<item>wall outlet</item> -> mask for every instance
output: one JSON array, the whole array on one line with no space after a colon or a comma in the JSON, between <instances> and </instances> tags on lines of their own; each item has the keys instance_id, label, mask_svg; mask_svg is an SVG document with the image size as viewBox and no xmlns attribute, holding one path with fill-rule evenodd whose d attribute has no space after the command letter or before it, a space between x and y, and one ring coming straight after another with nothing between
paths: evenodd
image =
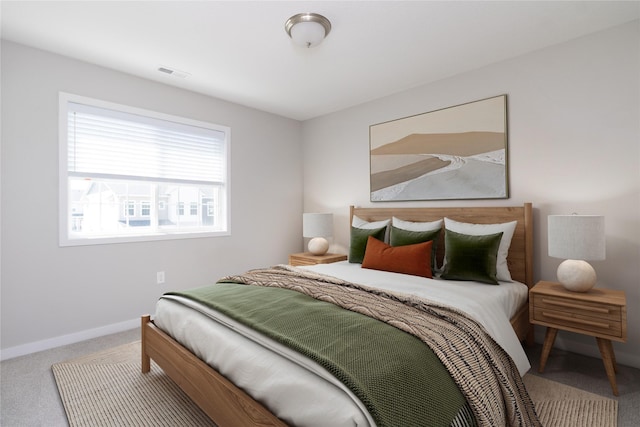
<instances>
[{"instance_id":1,"label":"wall outlet","mask_svg":"<svg viewBox=\"0 0 640 427\"><path fill-rule=\"evenodd\" d=\"M157 273L157 284L163 284L165 281L165 273L164 271L160 271L158 272Z\"/></svg>"}]
</instances>

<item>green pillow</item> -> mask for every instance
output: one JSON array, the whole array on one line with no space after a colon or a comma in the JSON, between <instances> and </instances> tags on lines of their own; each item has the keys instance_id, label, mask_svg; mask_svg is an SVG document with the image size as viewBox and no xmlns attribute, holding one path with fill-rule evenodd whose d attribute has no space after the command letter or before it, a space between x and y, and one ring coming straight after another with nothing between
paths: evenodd
<instances>
[{"instance_id":1,"label":"green pillow","mask_svg":"<svg viewBox=\"0 0 640 427\"><path fill-rule=\"evenodd\" d=\"M387 227L386 226L379 228L370 228L370 229L354 227L352 225L351 231L349 258L349 263L362 263L364 257L367 241L369 236L372 236L379 240L384 241Z\"/></svg>"},{"instance_id":2,"label":"green pillow","mask_svg":"<svg viewBox=\"0 0 640 427\"><path fill-rule=\"evenodd\" d=\"M440 277L444 279L453 280L473 281L491 284L498 285L496 263L497 265L497 254L503 233L475 236L458 233L445 229L445 264L444 269Z\"/></svg>"},{"instance_id":3,"label":"green pillow","mask_svg":"<svg viewBox=\"0 0 640 427\"><path fill-rule=\"evenodd\" d=\"M413 231L399 228L392 226L390 236L390 246L402 246L432 241L431 260L431 267L432 271L436 271L436 262L437 242L439 234L441 230L440 228L434 230L424 231Z\"/></svg>"}]
</instances>

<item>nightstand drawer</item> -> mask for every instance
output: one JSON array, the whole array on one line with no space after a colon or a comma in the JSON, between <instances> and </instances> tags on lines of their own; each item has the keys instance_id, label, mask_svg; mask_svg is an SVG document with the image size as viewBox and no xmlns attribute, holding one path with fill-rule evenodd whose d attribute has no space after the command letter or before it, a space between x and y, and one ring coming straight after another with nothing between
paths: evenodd
<instances>
[{"instance_id":1,"label":"nightstand drawer","mask_svg":"<svg viewBox=\"0 0 640 427\"><path fill-rule=\"evenodd\" d=\"M584 301L540 294L533 294L533 304L536 309L541 309L559 311L564 313L568 316L592 317L592 318L612 321L617 322L621 322L621 307L617 305L599 303L595 302Z\"/></svg>"},{"instance_id":2,"label":"nightstand drawer","mask_svg":"<svg viewBox=\"0 0 640 427\"><path fill-rule=\"evenodd\" d=\"M559 327L563 329L573 330L577 332L582 331L591 335L614 338L622 338L622 324L619 320L617 321L600 317L586 316L577 311L573 312L567 311L559 311L548 308L541 308L536 306L533 311L533 316L534 320L553 327Z\"/></svg>"}]
</instances>

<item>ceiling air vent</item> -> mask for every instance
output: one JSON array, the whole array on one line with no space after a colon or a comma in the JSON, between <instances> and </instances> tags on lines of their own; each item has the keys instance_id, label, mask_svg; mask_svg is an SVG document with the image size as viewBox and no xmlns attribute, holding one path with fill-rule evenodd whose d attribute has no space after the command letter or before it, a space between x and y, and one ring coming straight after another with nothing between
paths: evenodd
<instances>
[{"instance_id":1,"label":"ceiling air vent","mask_svg":"<svg viewBox=\"0 0 640 427\"><path fill-rule=\"evenodd\" d=\"M164 66L160 66L156 69L160 72L171 76L179 78L183 78L183 79L189 76L190 76L190 74L184 71L182 71L168 67Z\"/></svg>"}]
</instances>

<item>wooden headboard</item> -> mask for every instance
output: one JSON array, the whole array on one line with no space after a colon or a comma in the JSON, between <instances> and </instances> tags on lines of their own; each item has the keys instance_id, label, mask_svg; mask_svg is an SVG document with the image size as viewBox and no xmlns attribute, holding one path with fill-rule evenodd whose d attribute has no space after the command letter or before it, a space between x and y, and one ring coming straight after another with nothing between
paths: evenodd
<instances>
[{"instance_id":1,"label":"wooden headboard","mask_svg":"<svg viewBox=\"0 0 640 427\"><path fill-rule=\"evenodd\" d=\"M394 216L407 221L423 222L434 221L447 217L457 221L480 224L509 222L514 220L518 222L511 243L507 260L509 270L513 279L525 284L530 288L534 285L533 280L533 211L531 203L524 203L524 206L510 207L451 207L421 208L379 207L367 208L350 206L350 225L354 215L367 221L375 221L389 219ZM441 233L438 248L438 262L441 263L444 256L443 232Z\"/></svg>"}]
</instances>

